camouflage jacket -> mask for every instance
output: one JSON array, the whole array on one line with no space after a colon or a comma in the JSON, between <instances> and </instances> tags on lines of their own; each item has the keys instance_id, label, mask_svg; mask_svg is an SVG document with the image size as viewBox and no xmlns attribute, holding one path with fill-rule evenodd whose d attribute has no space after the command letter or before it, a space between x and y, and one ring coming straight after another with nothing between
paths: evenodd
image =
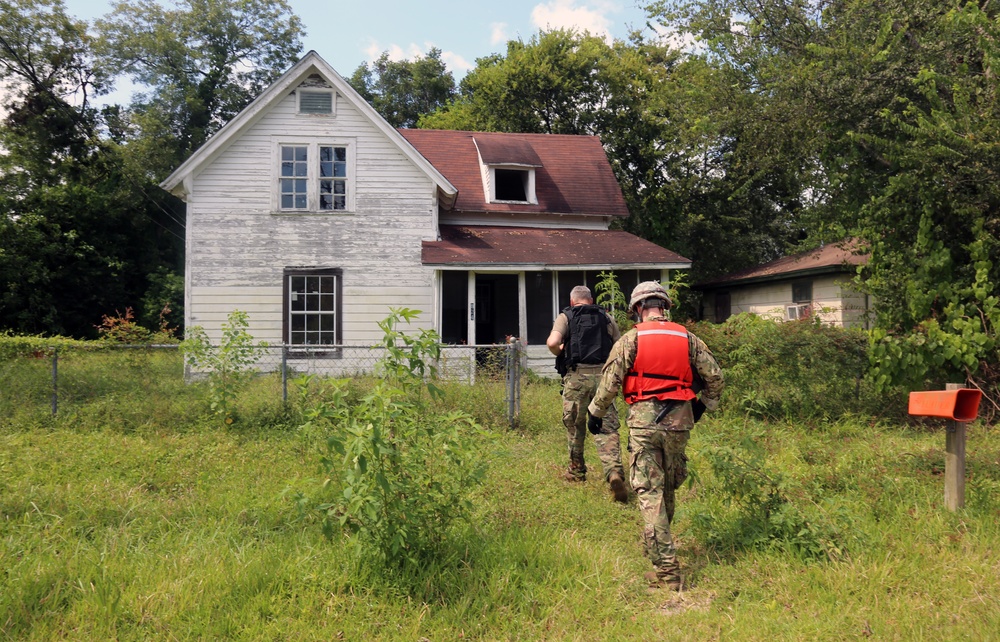
<instances>
[{"instance_id":1,"label":"camouflage jacket","mask_svg":"<svg viewBox=\"0 0 1000 642\"><path fill-rule=\"evenodd\" d=\"M588 409L593 416L603 417L621 389L626 375L631 369L636 358L638 341L638 331L634 328L622 336L614 345L602 371L602 378L597 391ZM716 409L724 386L724 380L722 370L706 344L693 333L688 332L688 349L690 362L694 376L695 390L700 392L699 397L709 411ZM651 425L654 416L664 403L656 400L636 402L629 407L627 423L630 427L639 427ZM667 317L655 316L647 320L654 321L668 321Z\"/></svg>"}]
</instances>

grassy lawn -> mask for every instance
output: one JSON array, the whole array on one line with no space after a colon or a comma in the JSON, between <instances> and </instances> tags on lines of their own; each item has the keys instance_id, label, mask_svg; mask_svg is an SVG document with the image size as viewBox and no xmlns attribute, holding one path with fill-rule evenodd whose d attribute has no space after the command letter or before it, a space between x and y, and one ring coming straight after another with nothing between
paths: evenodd
<instances>
[{"instance_id":1,"label":"grassy lawn","mask_svg":"<svg viewBox=\"0 0 1000 642\"><path fill-rule=\"evenodd\" d=\"M148 390L76 405L48 419L44 395L0 421L0 633L2 639L178 639L207 638L335 640L683 640L924 639L987 640L1000 638L1000 437L995 428L970 425L966 508L954 514L943 509L944 430L848 420L810 425L761 423L733 414L711 417L698 425L688 451L697 482L680 490L675 528L687 587L680 594L648 591L640 576L649 568L640 546L641 522L635 504L616 505L600 479L597 457L588 443L591 480L574 486L561 480L567 457L556 386L535 383L524 390L523 429L507 432L496 395L454 388L449 403L470 408L500 437L487 447L490 465L486 483L476 491L474 522L453 538L449 549L420 572L390 579L359 569L346 539L326 540L315 519L298 517L294 492L313 492L321 482L315 437L299 432L269 387L244 403L242 419L228 428L206 420L196 389L174 389L162 399ZM756 470L778 480L781 496L810 522L809 543L821 542L828 554L816 556L787 538L747 544L747 524L710 462L719 447L760 455Z\"/></svg>"}]
</instances>

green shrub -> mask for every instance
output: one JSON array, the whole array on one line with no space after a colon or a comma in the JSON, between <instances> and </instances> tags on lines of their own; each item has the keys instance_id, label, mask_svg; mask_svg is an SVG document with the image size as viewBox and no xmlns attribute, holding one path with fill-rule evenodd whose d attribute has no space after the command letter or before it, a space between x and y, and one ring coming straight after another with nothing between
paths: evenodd
<instances>
[{"instance_id":1,"label":"green shrub","mask_svg":"<svg viewBox=\"0 0 1000 642\"><path fill-rule=\"evenodd\" d=\"M343 533L353 541L359 562L369 569L395 571L418 568L437 559L455 523L471 514L470 492L481 483L486 465L480 456L487 434L469 415L461 411L440 412L432 402L443 392L422 376L433 371L428 364L439 350L435 332L423 331L414 338L398 331L399 321L412 319L416 311L393 308L389 317L379 324L385 333L386 356L377 365L382 378L362 398L349 402L350 392L348 380L330 381L321 387L322 399L316 399L316 387L299 395L306 400L304 434L326 434L321 464L326 476L318 498L299 497L300 507L318 503L325 533L331 538ZM297 385L313 383L308 377L296 381ZM432 392L430 400L421 393L426 386Z\"/></svg>"},{"instance_id":2,"label":"green shrub","mask_svg":"<svg viewBox=\"0 0 1000 642\"><path fill-rule=\"evenodd\" d=\"M253 343L253 338L247 331L249 324L247 313L234 309L222 326L222 338L219 346L213 346L203 328L198 325L189 329L187 338L180 344L187 365L206 373L210 391L210 409L223 423L229 425L235 421L234 404L239 390L245 386L256 372L254 366L267 346L266 342Z\"/></svg>"},{"instance_id":3,"label":"green shrub","mask_svg":"<svg viewBox=\"0 0 1000 642\"><path fill-rule=\"evenodd\" d=\"M745 414L759 418L778 419L786 418L803 419L833 418L853 413L900 417L905 415L903 394L898 390L877 395L868 377L868 337L863 330L839 328L813 321L778 322L751 314L742 314L731 317L723 324L698 323L691 326L692 331L707 343L724 369L726 385L723 402L726 409L736 409Z\"/></svg>"},{"instance_id":4,"label":"green shrub","mask_svg":"<svg viewBox=\"0 0 1000 642\"><path fill-rule=\"evenodd\" d=\"M719 551L735 551L778 547L805 559L838 559L845 554L844 523L850 523L850 514L821 496L817 498L806 493L766 460L766 451L759 443L761 435L748 434L734 445L721 444L704 447L697 452L697 458L707 462L712 477L697 474L697 467L692 466L691 484L696 479L704 485L703 500L691 508L691 533L710 548Z\"/></svg>"}]
</instances>

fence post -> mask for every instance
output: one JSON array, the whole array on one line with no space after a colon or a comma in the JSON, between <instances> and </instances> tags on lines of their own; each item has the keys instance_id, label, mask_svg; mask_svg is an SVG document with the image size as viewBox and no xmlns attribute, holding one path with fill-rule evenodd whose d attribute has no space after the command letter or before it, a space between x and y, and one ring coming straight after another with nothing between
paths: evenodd
<instances>
[{"instance_id":1,"label":"fence post","mask_svg":"<svg viewBox=\"0 0 1000 642\"><path fill-rule=\"evenodd\" d=\"M964 506L965 474L966 423L948 419L946 423L945 485L944 494L944 503L947 510L955 511ZM954 390L966 388L965 384L948 383L945 390Z\"/></svg>"},{"instance_id":2,"label":"fence post","mask_svg":"<svg viewBox=\"0 0 1000 642\"><path fill-rule=\"evenodd\" d=\"M516 428L519 416L520 408L520 341L513 337L508 340L506 347L506 371L507 393L507 409L508 421L510 430Z\"/></svg>"},{"instance_id":3,"label":"fence post","mask_svg":"<svg viewBox=\"0 0 1000 642\"><path fill-rule=\"evenodd\" d=\"M52 392L51 409L52 415L56 415L58 407L58 346L53 350L52 373L53 390Z\"/></svg>"},{"instance_id":4,"label":"fence post","mask_svg":"<svg viewBox=\"0 0 1000 642\"><path fill-rule=\"evenodd\" d=\"M287 404L287 346L282 343L281 350L281 371L282 393L282 398L283 404Z\"/></svg>"}]
</instances>

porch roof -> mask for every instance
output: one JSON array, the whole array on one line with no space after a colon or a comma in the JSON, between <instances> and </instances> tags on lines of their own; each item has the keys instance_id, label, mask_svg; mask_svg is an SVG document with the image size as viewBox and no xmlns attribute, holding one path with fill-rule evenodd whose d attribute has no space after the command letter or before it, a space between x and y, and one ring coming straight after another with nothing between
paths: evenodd
<instances>
[{"instance_id":1,"label":"porch roof","mask_svg":"<svg viewBox=\"0 0 1000 642\"><path fill-rule=\"evenodd\" d=\"M555 270L564 269L689 269L692 262L683 256L626 232L617 230L565 229L489 226L468 226L440 225L440 241L424 241L422 245L422 264L457 269L477 267L496 269L507 267L521 269Z\"/></svg>"}]
</instances>

